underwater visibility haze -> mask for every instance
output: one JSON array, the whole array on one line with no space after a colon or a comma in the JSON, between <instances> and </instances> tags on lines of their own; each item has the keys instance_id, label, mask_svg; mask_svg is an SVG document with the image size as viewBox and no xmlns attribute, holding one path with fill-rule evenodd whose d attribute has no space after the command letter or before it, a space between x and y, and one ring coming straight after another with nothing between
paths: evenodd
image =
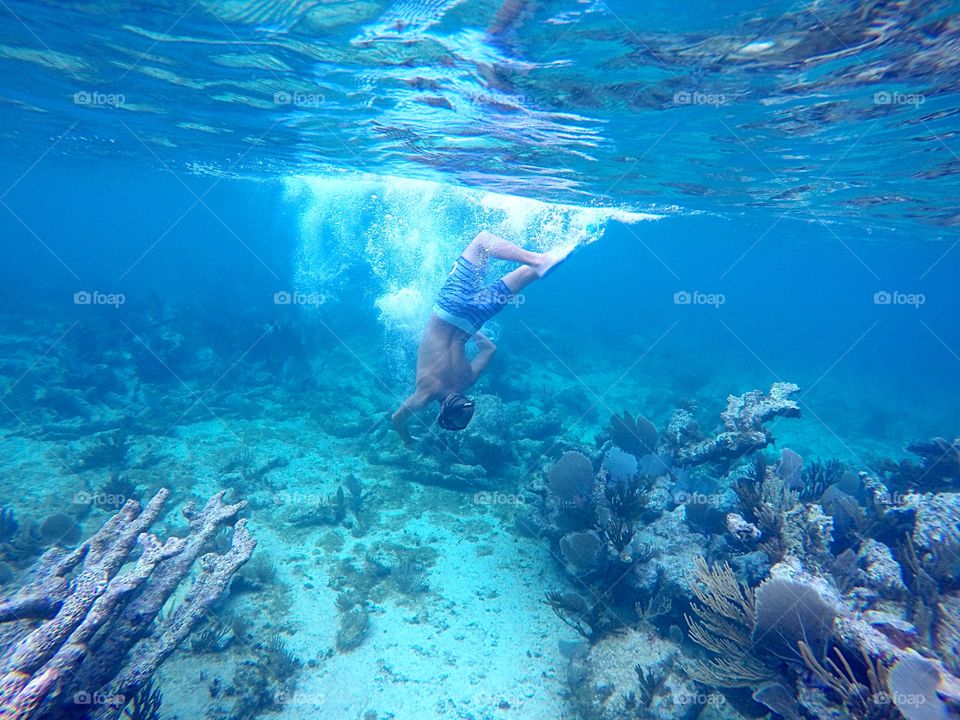
<instances>
[{"instance_id":1,"label":"underwater visibility haze","mask_svg":"<svg viewBox=\"0 0 960 720\"><path fill-rule=\"evenodd\" d=\"M0 719L663 720L941 720L960 716L960 288L960 3L923 1L273 0L0 0Z\"/></svg>"}]
</instances>

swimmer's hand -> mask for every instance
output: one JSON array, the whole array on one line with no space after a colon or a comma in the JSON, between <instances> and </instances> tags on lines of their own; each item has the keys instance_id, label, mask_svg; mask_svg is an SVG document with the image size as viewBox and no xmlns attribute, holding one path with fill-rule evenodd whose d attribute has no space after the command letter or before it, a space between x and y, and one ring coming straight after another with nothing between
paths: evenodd
<instances>
[{"instance_id":1,"label":"swimmer's hand","mask_svg":"<svg viewBox=\"0 0 960 720\"><path fill-rule=\"evenodd\" d=\"M406 421L409 413L405 412L403 408L400 409L391 416L391 424L400 437L405 447L412 448L415 444L420 442L421 438L417 437L411 435L407 427Z\"/></svg>"}]
</instances>

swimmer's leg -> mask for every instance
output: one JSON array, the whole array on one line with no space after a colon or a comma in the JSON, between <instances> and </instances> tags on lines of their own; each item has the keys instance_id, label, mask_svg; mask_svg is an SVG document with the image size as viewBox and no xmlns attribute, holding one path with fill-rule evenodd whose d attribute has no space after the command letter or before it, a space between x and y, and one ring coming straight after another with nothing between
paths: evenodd
<instances>
[{"instance_id":1,"label":"swimmer's leg","mask_svg":"<svg viewBox=\"0 0 960 720\"><path fill-rule=\"evenodd\" d=\"M534 273L533 279L526 279L526 274L522 273L515 278L516 282L523 282L523 287L534 279L544 277L564 261L574 248L575 244L552 250L546 253L539 253L526 250L506 240L486 231L481 231L466 248L462 256L478 267L485 268L487 262L490 257L521 263ZM511 284L507 283L511 290L515 292Z\"/></svg>"},{"instance_id":2,"label":"swimmer's leg","mask_svg":"<svg viewBox=\"0 0 960 720\"><path fill-rule=\"evenodd\" d=\"M526 287L541 277L530 266L522 266L503 276L501 279L512 295L516 295Z\"/></svg>"},{"instance_id":3,"label":"swimmer's leg","mask_svg":"<svg viewBox=\"0 0 960 720\"><path fill-rule=\"evenodd\" d=\"M534 265L541 259L541 254L525 250L517 245L486 231L480 231L461 255L479 268L485 266L490 257L520 263L526 265Z\"/></svg>"}]
</instances>

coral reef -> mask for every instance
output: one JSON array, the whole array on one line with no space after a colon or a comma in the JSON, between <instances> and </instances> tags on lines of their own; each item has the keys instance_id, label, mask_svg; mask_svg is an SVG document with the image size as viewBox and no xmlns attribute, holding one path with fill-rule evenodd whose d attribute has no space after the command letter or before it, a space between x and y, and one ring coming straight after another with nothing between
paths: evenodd
<instances>
[{"instance_id":1,"label":"coral reef","mask_svg":"<svg viewBox=\"0 0 960 720\"><path fill-rule=\"evenodd\" d=\"M752 716L766 710L784 718L851 717L860 720L944 718L958 710L957 651L960 646L960 495L945 491L954 485L956 445L939 439L909 446L922 463L881 463L883 478L850 470L834 459L806 461L786 447L773 459L763 451L774 440L766 423L775 417L798 418L797 385L777 382L767 394L756 391L730 397L718 433L703 438L689 406L675 411L663 435L639 425L628 413L612 418L608 437L645 453L640 458L607 439L592 458L584 452L567 452L548 468L543 482L533 488L540 501L523 523L551 544L558 564L571 579L571 588L549 591L544 602L585 641L569 657L568 680L572 701L583 718L694 717L706 703L723 702ZM672 644L672 656L683 660L666 668L650 664L660 643ZM645 634L630 653L611 654L610 648ZM681 692L700 700L691 705L662 705ZM936 479L923 493L918 477L926 470ZM625 611L627 603L636 608L640 626Z\"/></svg>"},{"instance_id":2,"label":"coral reef","mask_svg":"<svg viewBox=\"0 0 960 720\"><path fill-rule=\"evenodd\" d=\"M700 709L695 682L677 665L682 653L680 646L671 640L659 637L652 629L632 628L621 633L606 636L589 647L579 646L573 650L567 676L571 701L581 717L593 720L618 720L625 717L643 720L669 717L684 720L692 719Z\"/></svg>"},{"instance_id":3,"label":"coral reef","mask_svg":"<svg viewBox=\"0 0 960 720\"><path fill-rule=\"evenodd\" d=\"M767 395L757 390L738 396L729 396L727 408L720 415L725 429L712 437L680 448L677 461L686 465L696 465L707 462L736 460L756 450L766 447L772 438L769 430L763 424L776 416L799 417L800 413L799 405L789 397L799 391L799 386L789 383L774 383Z\"/></svg>"},{"instance_id":4,"label":"coral reef","mask_svg":"<svg viewBox=\"0 0 960 720\"><path fill-rule=\"evenodd\" d=\"M694 667L695 675L714 687L740 687L769 682L775 678L775 673L754 653L753 640L757 625L756 597L753 590L738 580L729 565L721 564L711 570L702 558L698 558L691 589L699 602L691 605L695 617L687 617L690 638L714 655L708 663L699 663Z\"/></svg>"},{"instance_id":5,"label":"coral reef","mask_svg":"<svg viewBox=\"0 0 960 720\"><path fill-rule=\"evenodd\" d=\"M0 605L0 622L7 623L0 662L0 688L4 713L12 717L52 718L60 716L78 696L96 695L109 699L95 708L95 718L117 718L129 699L134 698L168 656L184 641L211 605L221 597L234 573L248 560L256 544L241 519L235 519L245 503L224 504L222 492L212 497L201 511L190 502L183 510L191 528L188 535L162 541L148 531L163 509L169 491L161 489L143 508L133 499L74 551L55 547L45 553L34 572L32 581ZM201 569L178 608L152 628L154 620L169 597L184 582L197 559ZM235 523L232 546L224 555L200 554L212 536L225 523ZM136 547L140 554L131 565Z\"/></svg>"}]
</instances>

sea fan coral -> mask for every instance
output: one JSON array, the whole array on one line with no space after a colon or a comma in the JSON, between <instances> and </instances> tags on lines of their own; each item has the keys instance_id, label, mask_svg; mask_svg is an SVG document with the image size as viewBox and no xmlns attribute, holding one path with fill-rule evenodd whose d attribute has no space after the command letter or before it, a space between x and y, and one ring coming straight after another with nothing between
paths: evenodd
<instances>
[{"instance_id":1,"label":"sea fan coral","mask_svg":"<svg viewBox=\"0 0 960 720\"><path fill-rule=\"evenodd\" d=\"M625 484L631 481L638 474L638 462L635 456L616 447L613 447L608 450L604 458L602 466L607 475L608 483Z\"/></svg>"},{"instance_id":2,"label":"sea fan coral","mask_svg":"<svg viewBox=\"0 0 960 720\"><path fill-rule=\"evenodd\" d=\"M577 574L589 574L595 572L601 567L605 552L605 544L597 534L593 531L572 533L563 537L560 542L560 548L563 556L569 567Z\"/></svg>"},{"instance_id":3,"label":"sea fan coral","mask_svg":"<svg viewBox=\"0 0 960 720\"><path fill-rule=\"evenodd\" d=\"M754 626L751 637L753 644L765 652L788 662L798 664L803 662L798 643L804 642L816 658L824 657L833 632L833 622L837 612L811 585L781 577L773 577L760 584L755 593L756 609Z\"/></svg>"},{"instance_id":4,"label":"sea fan coral","mask_svg":"<svg viewBox=\"0 0 960 720\"><path fill-rule=\"evenodd\" d=\"M561 457L550 469L547 474L548 487L550 491L561 503L570 504L583 504L591 497L594 480L594 473L592 464L586 456L578 452L565 452Z\"/></svg>"},{"instance_id":5,"label":"sea fan coral","mask_svg":"<svg viewBox=\"0 0 960 720\"><path fill-rule=\"evenodd\" d=\"M626 409L621 415L613 415L610 420L609 436L615 445L625 451L637 457L654 452L657 445L658 433L655 425L642 416L633 417Z\"/></svg>"}]
</instances>

